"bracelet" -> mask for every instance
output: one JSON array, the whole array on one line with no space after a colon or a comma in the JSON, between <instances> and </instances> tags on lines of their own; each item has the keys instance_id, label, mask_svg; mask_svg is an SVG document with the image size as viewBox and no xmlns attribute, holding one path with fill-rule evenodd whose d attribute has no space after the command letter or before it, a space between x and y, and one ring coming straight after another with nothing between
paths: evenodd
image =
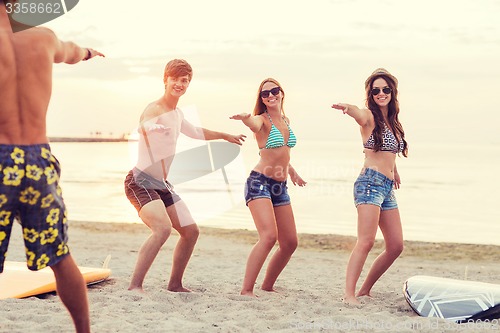
<instances>
[{"instance_id":1,"label":"bracelet","mask_svg":"<svg viewBox=\"0 0 500 333\"><path fill-rule=\"evenodd\" d=\"M81 60L86 61L90 59L91 57L91 53L90 49L86 48L87 52L87 53L86 57Z\"/></svg>"}]
</instances>

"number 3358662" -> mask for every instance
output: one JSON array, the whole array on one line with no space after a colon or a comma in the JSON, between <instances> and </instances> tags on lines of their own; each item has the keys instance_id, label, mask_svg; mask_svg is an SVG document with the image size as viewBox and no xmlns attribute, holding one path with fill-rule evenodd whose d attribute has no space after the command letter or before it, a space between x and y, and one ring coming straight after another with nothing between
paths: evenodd
<instances>
[{"instance_id":1,"label":"number 3358662","mask_svg":"<svg viewBox=\"0 0 500 333\"><path fill-rule=\"evenodd\" d=\"M13 14L11 13L18 14L61 14L62 12L61 3L38 3L32 2L34 3L6 3L6 8L7 14Z\"/></svg>"}]
</instances>

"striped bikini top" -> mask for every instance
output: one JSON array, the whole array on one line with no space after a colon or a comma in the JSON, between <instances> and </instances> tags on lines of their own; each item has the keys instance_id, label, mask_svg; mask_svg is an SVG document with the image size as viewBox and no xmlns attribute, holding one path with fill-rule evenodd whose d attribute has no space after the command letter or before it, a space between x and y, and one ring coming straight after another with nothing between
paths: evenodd
<instances>
[{"instance_id":1,"label":"striped bikini top","mask_svg":"<svg viewBox=\"0 0 500 333\"><path fill-rule=\"evenodd\" d=\"M382 140L381 151L391 152L395 154L402 152L404 148L404 144L403 139L399 141L384 122L384 128L382 134ZM374 150L375 142L373 132L368 139L364 144L364 148L370 149Z\"/></svg>"},{"instance_id":2,"label":"striped bikini top","mask_svg":"<svg viewBox=\"0 0 500 333\"><path fill-rule=\"evenodd\" d=\"M274 124L267 110L266 111L268 116L271 123L271 129L267 139L265 147L259 149L270 149L282 147L286 145L291 148L295 146L297 142L296 137L289 125L286 121L284 117L283 118L288 128L289 134L288 142L285 144L283 135Z\"/></svg>"}]
</instances>

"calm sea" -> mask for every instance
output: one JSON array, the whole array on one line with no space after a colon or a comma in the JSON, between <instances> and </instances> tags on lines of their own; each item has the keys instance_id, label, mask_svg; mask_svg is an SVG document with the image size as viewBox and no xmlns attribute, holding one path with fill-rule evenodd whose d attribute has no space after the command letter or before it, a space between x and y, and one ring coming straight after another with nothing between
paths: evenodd
<instances>
[{"instance_id":1,"label":"calm sea","mask_svg":"<svg viewBox=\"0 0 500 333\"><path fill-rule=\"evenodd\" d=\"M398 158L397 162L403 185L396 193L402 217L405 239L412 240L485 244L500 244L500 220L497 205L499 205L500 177L496 176L500 162L500 148L494 145L470 146L458 145L442 146L413 144L410 159ZM294 148L291 163L308 184L302 188L295 187L290 183L289 188L298 230L303 233L356 235L356 212L352 198L352 185L360 170L363 156L359 142L331 142L302 140L300 144ZM135 210L124 195L123 182L125 176L135 162L134 143L52 143L52 150L62 164L61 184L71 220L85 221L141 223ZM227 228L255 229L249 212L243 201L243 190L245 178L258 159L258 152L252 140L247 140L239 156L225 167L197 179L180 184L175 184L176 191L186 202L193 216L199 225ZM181 142L178 151L193 148Z\"/></svg>"}]
</instances>

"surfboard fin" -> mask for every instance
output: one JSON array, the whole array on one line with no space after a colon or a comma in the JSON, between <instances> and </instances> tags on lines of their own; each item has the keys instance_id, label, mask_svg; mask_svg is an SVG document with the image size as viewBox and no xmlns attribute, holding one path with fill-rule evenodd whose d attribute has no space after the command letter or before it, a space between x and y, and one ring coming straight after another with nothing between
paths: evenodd
<instances>
[{"instance_id":1,"label":"surfboard fin","mask_svg":"<svg viewBox=\"0 0 500 333\"><path fill-rule=\"evenodd\" d=\"M109 263L111 259L111 255L108 255L105 259L103 264L103 268L106 269L110 268L109 267Z\"/></svg>"}]
</instances>

